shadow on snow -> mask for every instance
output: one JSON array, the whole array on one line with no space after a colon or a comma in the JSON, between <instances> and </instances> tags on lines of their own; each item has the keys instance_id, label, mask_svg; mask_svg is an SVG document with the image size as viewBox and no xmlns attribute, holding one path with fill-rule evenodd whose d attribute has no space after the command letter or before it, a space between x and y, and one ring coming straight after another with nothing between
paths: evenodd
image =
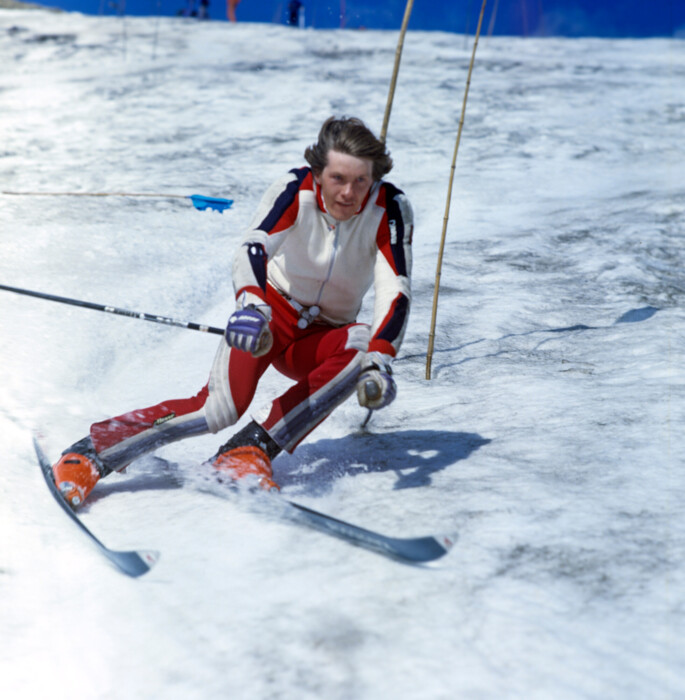
<instances>
[{"instance_id":1,"label":"shadow on snow","mask_svg":"<svg viewBox=\"0 0 685 700\"><path fill-rule=\"evenodd\" d=\"M360 432L341 438L324 440L300 446L294 454L283 453L274 461L274 474L277 481L283 488L298 487L300 493L315 496L330 492L337 480L346 476L357 476L361 474L392 472L397 476L393 489L417 488L431 485L432 475L469 457L472 452L492 441L474 433L427 430L413 430L379 434ZM165 491L183 488L188 476L196 468L186 464L183 468L178 464L153 455L141 457L131 468L131 472L118 475L115 480L105 480L97 484L84 509L102 499L116 493L131 493L143 491ZM199 462L197 477L201 478Z\"/></svg>"},{"instance_id":2,"label":"shadow on snow","mask_svg":"<svg viewBox=\"0 0 685 700\"><path fill-rule=\"evenodd\" d=\"M179 465L161 458L154 455L145 455L130 466L131 475L127 473L128 469L119 475L115 474L99 482L81 510L87 510L89 506L101 499L116 493L147 491L165 491L182 488L184 480L180 472Z\"/></svg>"},{"instance_id":3,"label":"shadow on snow","mask_svg":"<svg viewBox=\"0 0 685 700\"><path fill-rule=\"evenodd\" d=\"M393 489L417 488L430 485L432 475L469 457L473 452L492 441L474 433L433 430L409 430L380 434L361 432L337 439L326 439L300 446L294 454L279 456L274 464L275 478L283 488L298 485L306 495L320 495L331 490L335 481L345 476L356 476L362 474L392 472L397 476Z\"/></svg>"}]
</instances>

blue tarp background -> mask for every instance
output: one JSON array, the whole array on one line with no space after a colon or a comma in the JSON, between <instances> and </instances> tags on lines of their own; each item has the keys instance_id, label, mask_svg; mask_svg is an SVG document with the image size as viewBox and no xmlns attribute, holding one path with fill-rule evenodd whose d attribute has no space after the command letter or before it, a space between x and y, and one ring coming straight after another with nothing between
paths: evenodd
<instances>
[{"instance_id":1,"label":"blue tarp background","mask_svg":"<svg viewBox=\"0 0 685 700\"><path fill-rule=\"evenodd\" d=\"M685 37L685 0L552 0L488 0L482 32L505 35L629 37L670 36ZM316 28L385 29L399 29L407 0L305 0L305 24ZM462 33L474 33L482 2L478 0L415 0L409 29L424 30L441 30ZM175 15L191 6L198 7L200 0L38 0L40 4L88 14ZM242 0L237 9L238 21L286 23L289 0ZM225 21L226 17L226 0L209 0L209 19Z\"/></svg>"}]
</instances>

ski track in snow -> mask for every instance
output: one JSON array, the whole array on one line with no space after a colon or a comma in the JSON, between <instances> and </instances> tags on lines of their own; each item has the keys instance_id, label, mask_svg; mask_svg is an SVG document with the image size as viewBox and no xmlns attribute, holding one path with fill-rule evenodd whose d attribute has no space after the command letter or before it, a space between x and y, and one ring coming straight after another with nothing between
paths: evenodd
<instances>
[{"instance_id":1,"label":"ski track in snow","mask_svg":"<svg viewBox=\"0 0 685 700\"><path fill-rule=\"evenodd\" d=\"M159 549L163 558L147 576L131 581L111 568L64 517L45 488L31 448L31 431L40 430L51 456L85 434L91 421L200 390L206 378L218 338L0 292L0 430L4 457L0 480L0 694L7 698L326 698L330 700L493 698L675 698L685 696L685 534L683 457L685 406L685 192L685 43L675 40L483 39L479 45L457 165L441 290L432 381L423 379L435 270L450 168L471 48L461 35L408 32L387 139L396 163L390 179L407 192L415 208L414 302L409 331L396 365L399 399L359 431L365 412L349 400L292 455L279 457L274 468L286 496L364 526L401 536L456 532L460 541L438 567L410 568L208 493L197 467L225 436L210 436L166 447L98 485L81 517L109 547ZM200 213L180 199L0 196L0 283L221 326L232 309L231 254L265 187L285 170L303 163L302 153L329 114L355 114L380 129L397 39L396 32L296 31L284 27L146 18L101 18L36 11L0 11L0 190L195 193L236 199L231 211ZM284 384L276 374L267 374L254 403L257 407Z\"/></svg>"}]
</instances>

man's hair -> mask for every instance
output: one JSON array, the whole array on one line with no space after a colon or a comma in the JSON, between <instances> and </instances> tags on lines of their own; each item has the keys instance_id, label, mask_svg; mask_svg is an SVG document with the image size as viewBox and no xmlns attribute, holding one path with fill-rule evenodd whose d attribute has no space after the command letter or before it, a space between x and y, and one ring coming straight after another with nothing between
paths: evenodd
<instances>
[{"instance_id":1,"label":"man's hair","mask_svg":"<svg viewBox=\"0 0 685 700\"><path fill-rule=\"evenodd\" d=\"M374 180L378 181L392 169L393 162L383 142L378 139L365 125L360 119L344 117L339 118L331 117L325 121L320 130L317 143L310 146L305 150L304 156L316 175L320 175L327 164L329 151L333 150L359 158L371 159L373 165L372 174Z\"/></svg>"}]
</instances>

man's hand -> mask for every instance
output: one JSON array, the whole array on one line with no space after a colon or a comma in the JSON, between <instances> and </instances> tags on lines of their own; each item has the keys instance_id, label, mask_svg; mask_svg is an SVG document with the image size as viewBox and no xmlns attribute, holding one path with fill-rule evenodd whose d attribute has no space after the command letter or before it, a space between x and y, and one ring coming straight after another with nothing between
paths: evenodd
<instances>
[{"instance_id":1,"label":"man's hand","mask_svg":"<svg viewBox=\"0 0 685 700\"><path fill-rule=\"evenodd\" d=\"M234 312L229 319L225 334L226 342L232 347L249 353L255 357L259 357L269 352L273 344L273 337L269 327L270 308L266 306L262 307L263 311L251 304L244 308Z\"/></svg>"},{"instance_id":2,"label":"man's hand","mask_svg":"<svg viewBox=\"0 0 685 700\"><path fill-rule=\"evenodd\" d=\"M390 404L396 396L397 388L392 376L389 358L377 352L367 354L362 365L362 370L357 381L357 391L358 401L361 406L371 409L380 409Z\"/></svg>"}]
</instances>

